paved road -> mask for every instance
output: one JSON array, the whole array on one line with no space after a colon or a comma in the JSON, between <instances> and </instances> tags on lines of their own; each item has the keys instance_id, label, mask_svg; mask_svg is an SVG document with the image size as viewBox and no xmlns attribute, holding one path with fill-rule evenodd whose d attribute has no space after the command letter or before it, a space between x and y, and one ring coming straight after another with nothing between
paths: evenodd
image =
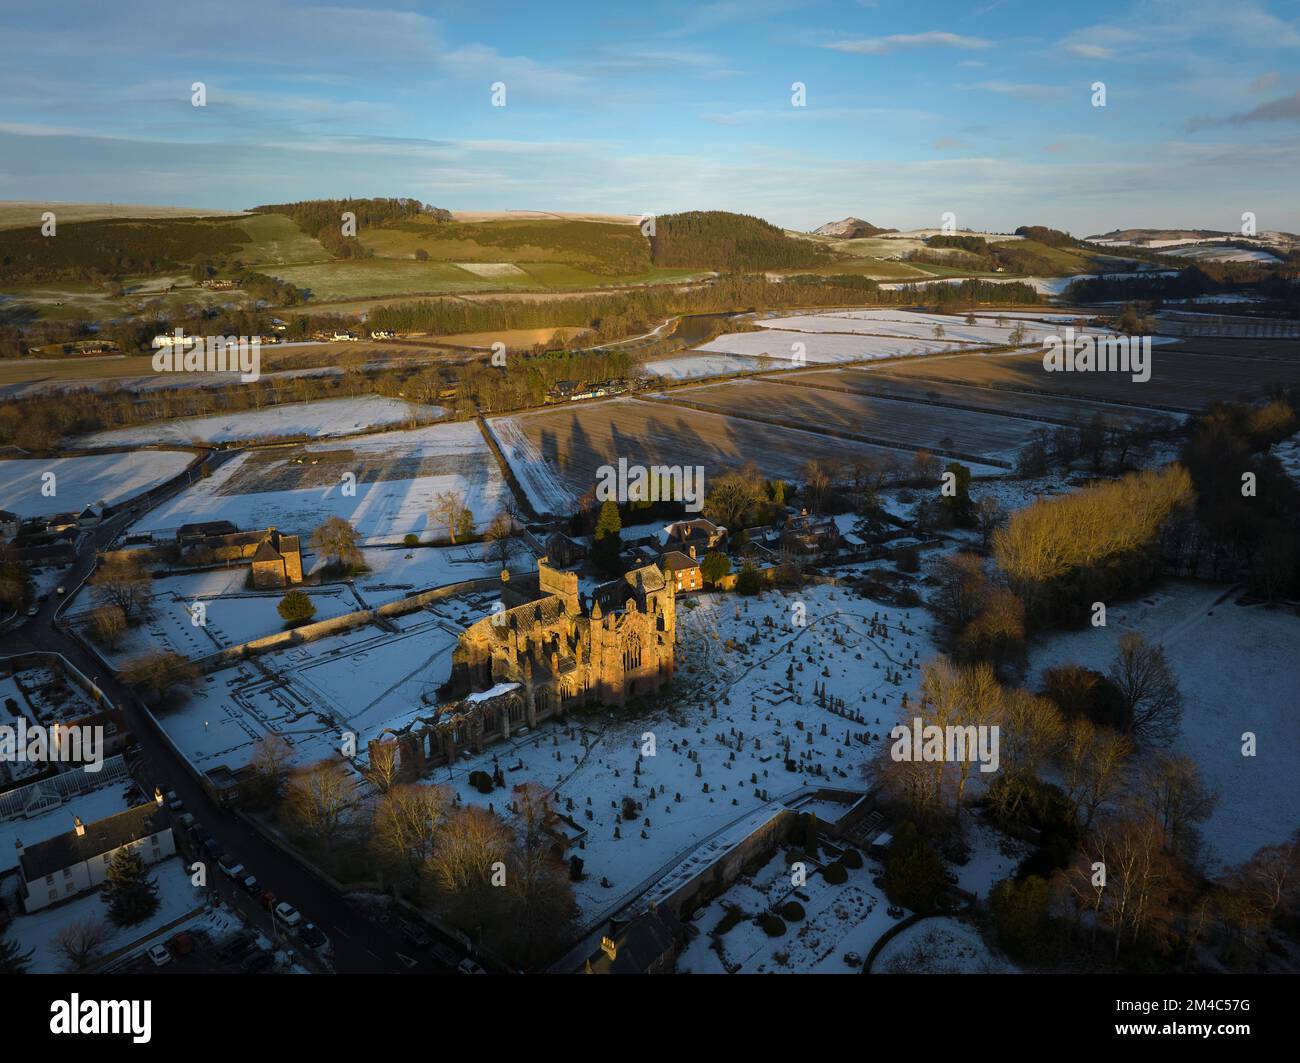
<instances>
[{"instance_id":1,"label":"paved road","mask_svg":"<svg viewBox=\"0 0 1300 1063\"><path fill-rule=\"evenodd\" d=\"M34 617L0 635L0 656L40 650L60 654L98 686L122 712L126 726L141 747L139 781L151 791L154 785L177 792L189 812L276 897L290 902L328 935L334 947L334 966L338 972L445 974L445 969L402 937L395 927L373 922L229 811L220 808L187 770L135 693L117 681L109 667L53 622L94 568L96 551L105 547L145 510L127 509L81 537L75 562L63 581L67 596L51 595ZM253 913L267 930L271 922L245 897L239 896L240 909ZM225 899L235 899L237 891L224 881L217 887ZM209 881L223 877L214 866ZM214 455L216 464L234 454Z\"/></svg>"}]
</instances>

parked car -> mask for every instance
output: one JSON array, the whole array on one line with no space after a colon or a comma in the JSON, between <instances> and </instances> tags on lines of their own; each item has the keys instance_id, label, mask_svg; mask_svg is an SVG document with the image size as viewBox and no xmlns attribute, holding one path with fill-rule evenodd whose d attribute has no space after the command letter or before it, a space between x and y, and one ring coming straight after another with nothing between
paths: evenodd
<instances>
[{"instance_id":1,"label":"parked car","mask_svg":"<svg viewBox=\"0 0 1300 1063\"><path fill-rule=\"evenodd\" d=\"M225 855L223 847L215 838L208 836L206 840L202 843L202 849L212 861L218 861Z\"/></svg>"},{"instance_id":2,"label":"parked car","mask_svg":"<svg viewBox=\"0 0 1300 1063\"><path fill-rule=\"evenodd\" d=\"M234 881L239 881L245 874L245 868L235 857L224 853L218 860L218 867L221 872Z\"/></svg>"},{"instance_id":3,"label":"parked car","mask_svg":"<svg viewBox=\"0 0 1300 1063\"><path fill-rule=\"evenodd\" d=\"M290 929L296 928L303 920L301 913L286 901L280 901L274 908L274 914L279 923Z\"/></svg>"},{"instance_id":4,"label":"parked car","mask_svg":"<svg viewBox=\"0 0 1300 1063\"><path fill-rule=\"evenodd\" d=\"M253 947L255 940L251 934L245 933L239 933L218 948L217 955L224 960L232 961L240 959Z\"/></svg>"},{"instance_id":5,"label":"parked car","mask_svg":"<svg viewBox=\"0 0 1300 1063\"><path fill-rule=\"evenodd\" d=\"M172 958L166 947L160 944L155 944L149 948L148 955L154 966L161 967L170 963Z\"/></svg>"},{"instance_id":6,"label":"parked car","mask_svg":"<svg viewBox=\"0 0 1300 1063\"><path fill-rule=\"evenodd\" d=\"M247 955L240 965L243 973L259 973L274 965L274 956L269 952L258 950Z\"/></svg>"},{"instance_id":7,"label":"parked car","mask_svg":"<svg viewBox=\"0 0 1300 1063\"><path fill-rule=\"evenodd\" d=\"M34 617L38 615L39 609L39 605L33 604L27 608L26 613L27 617Z\"/></svg>"},{"instance_id":8,"label":"parked car","mask_svg":"<svg viewBox=\"0 0 1300 1063\"><path fill-rule=\"evenodd\" d=\"M256 878L250 874L239 880L239 885L246 893L255 898L259 896L262 891L260 884Z\"/></svg>"},{"instance_id":9,"label":"parked car","mask_svg":"<svg viewBox=\"0 0 1300 1063\"><path fill-rule=\"evenodd\" d=\"M297 929L297 936L304 946L321 956L327 956L332 950L328 937L314 924L310 922L305 922Z\"/></svg>"},{"instance_id":10,"label":"parked car","mask_svg":"<svg viewBox=\"0 0 1300 1063\"><path fill-rule=\"evenodd\" d=\"M195 944L193 937L189 933L180 932L167 941L167 947L173 955L178 957L187 955L193 951Z\"/></svg>"},{"instance_id":11,"label":"parked car","mask_svg":"<svg viewBox=\"0 0 1300 1063\"><path fill-rule=\"evenodd\" d=\"M485 969L475 961L469 958L462 959L456 968L459 974L486 974Z\"/></svg>"},{"instance_id":12,"label":"parked car","mask_svg":"<svg viewBox=\"0 0 1300 1063\"><path fill-rule=\"evenodd\" d=\"M181 811L184 807L183 802L174 790L170 790L166 793L165 798L167 807L173 811Z\"/></svg>"},{"instance_id":13,"label":"parked car","mask_svg":"<svg viewBox=\"0 0 1300 1063\"><path fill-rule=\"evenodd\" d=\"M458 954L445 945L435 942L431 946L429 951L435 960L449 970L456 969L460 961Z\"/></svg>"},{"instance_id":14,"label":"parked car","mask_svg":"<svg viewBox=\"0 0 1300 1063\"><path fill-rule=\"evenodd\" d=\"M177 825L183 829L188 829L194 826L197 822L192 813L184 812L177 817Z\"/></svg>"},{"instance_id":15,"label":"parked car","mask_svg":"<svg viewBox=\"0 0 1300 1063\"><path fill-rule=\"evenodd\" d=\"M399 928L404 938L418 947L425 948L430 945L431 940L427 932L417 924L406 920L399 920Z\"/></svg>"},{"instance_id":16,"label":"parked car","mask_svg":"<svg viewBox=\"0 0 1300 1063\"><path fill-rule=\"evenodd\" d=\"M261 894L258 899L260 905L269 911L273 909L276 904L277 900L276 896L269 890L264 890Z\"/></svg>"},{"instance_id":17,"label":"parked car","mask_svg":"<svg viewBox=\"0 0 1300 1063\"><path fill-rule=\"evenodd\" d=\"M60 596L65 595L66 591L65 587L63 585L59 585L56 589L56 593Z\"/></svg>"}]
</instances>

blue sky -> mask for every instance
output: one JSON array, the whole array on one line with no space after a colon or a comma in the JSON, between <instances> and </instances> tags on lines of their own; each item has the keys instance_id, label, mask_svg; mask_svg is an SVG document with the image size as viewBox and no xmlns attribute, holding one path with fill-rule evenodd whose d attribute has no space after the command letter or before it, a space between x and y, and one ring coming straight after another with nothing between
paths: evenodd
<instances>
[{"instance_id":1,"label":"blue sky","mask_svg":"<svg viewBox=\"0 0 1300 1063\"><path fill-rule=\"evenodd\" d=\"M715 3L467 2L330 6L293 0L115 0L111 3L0 0L0 199L102 201L235 208L266 202L334 196L409 195L452 209L537 209L651 213L703 208L742 210L800 230L850 214L899 228L936 225L951 210L962 227L1006 230L1025 223L1047 223L1084 235L1126 225L1238 228L1242 211L1254 211L1261 229L1300 230L1300 4L1249 0L1120 1L1079 4L1018 0L827 2L724 0ZM190 105L194 81L207 85L207 107ZM791 106L794 82L806 85L806 107ZM1096 81L1105 82L1107 107L1091 105ZM506 86L506 107L491 106L495 81Z\"/></svg>"}]
</instances>

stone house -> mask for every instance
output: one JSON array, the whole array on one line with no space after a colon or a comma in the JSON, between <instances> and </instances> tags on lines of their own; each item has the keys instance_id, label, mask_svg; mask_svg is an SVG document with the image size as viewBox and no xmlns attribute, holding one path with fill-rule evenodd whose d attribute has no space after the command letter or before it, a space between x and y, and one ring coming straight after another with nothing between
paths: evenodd
<instances>
[{"instance_id":1,"label":"stone house","mask_svg":"<svg viewBox=\"0 0 1300 1063\"><path fill-rule=\"evenodd\" d=\"M257 589L272 589L283 588L302 583L303 578L299 536L282 534L270 527L264 535L252 556L251 569L253 586Z\"/></svg>"}]
</instances>

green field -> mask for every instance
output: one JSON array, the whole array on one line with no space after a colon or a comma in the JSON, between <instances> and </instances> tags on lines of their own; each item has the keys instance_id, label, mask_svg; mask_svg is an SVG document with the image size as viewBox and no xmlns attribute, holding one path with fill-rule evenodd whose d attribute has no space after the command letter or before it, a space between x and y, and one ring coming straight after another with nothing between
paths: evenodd
<instances>
[{"instance_id":1,"label":"green field","mask_svg":"<svg viewBox=\"0 0 1300 1063\"><path fill-rule=\"evenodd\" d=\"M274 214L257 214L241 218L240 227L253 239L245 246L241 257L247 264L256 267L327 261L329 257L319 242L306 234L287 216Z\"/></svg>"}]
</instances>

